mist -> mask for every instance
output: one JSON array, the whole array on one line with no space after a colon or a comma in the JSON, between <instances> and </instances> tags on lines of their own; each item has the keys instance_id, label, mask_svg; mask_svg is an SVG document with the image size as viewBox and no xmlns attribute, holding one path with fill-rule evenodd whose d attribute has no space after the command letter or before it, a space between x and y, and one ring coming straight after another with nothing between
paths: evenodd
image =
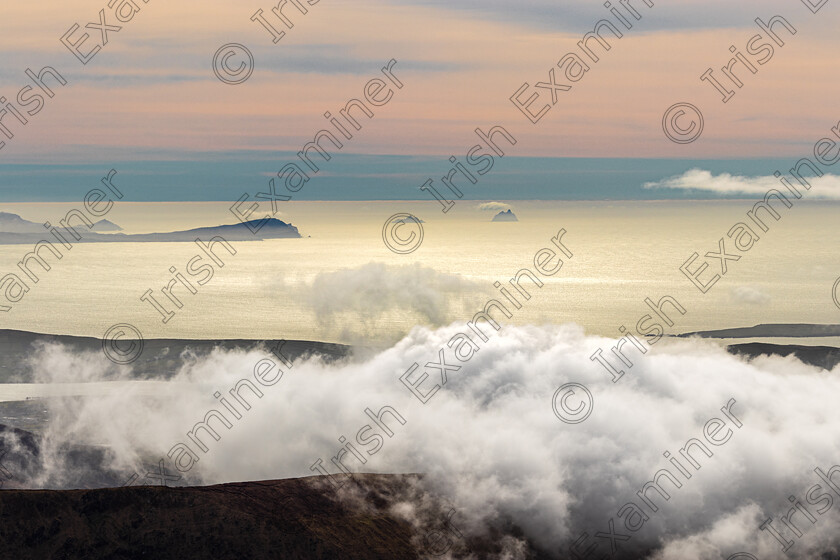
<instances>
[{"instance_id":1,"label":"mist","mask_svg":"<svg viewBox=\"0 0 840 560\"><path fill-rule=\"evenodd\" d=\"M363 464L347 453L343 462L352 472L425 473L422 486L456 508L455 524L466 535L478 535L501 523L513 523L522 529L526 538L554 554L568 555L568 548L585 532L599 548L594 557L609 553L609 541L593 537L614 519L616 532L632 537L621 545L622 554L657 559L715 559L746 551L761 559L786 557L776 539L758 527L768 516L789 539L793 534L778 521L792 507L787 497L796 496L817 518L813 524L800 515L795 520L802 533L786 556L808 559L840 548L834 508L820 516L804 497L809 487L821 482L813 470L840 464L840 410L832 400L840 391L837 374L802 364L793 358L767 357L748 363L706 340L663 340L644 356L632 354L633 368L617 383L589 358L594 350L612 345L609 339L585 334L579 325L504 327L457 371L448 371L446 385L424 405L398 380L410 365L438 361L438 351L464 326L455 324L435 329L417 327L392 347L327 364L316 356L295 361L291 368L270 351L215 351L206 357L187 357L180 371L150 396L141 383L105 397L49 400L52 418L44 439L45 470L32 487L66 487L74 478L60 452L70 443L103 446L108 468L142 474L164 459L169 472L179 474L181 485L313 476L312 466L319 458L332 476L339 472L330 459L366 425L373 424L365 409L376 412L389 405L406 423L387 417L392 436L380 432L382 444ZM700 468L664 501L653 492L658 508L635 533L617 513L626 503L642 504L636 493L661 469L672 468L662 453L675 453L692 438L703 438L704 425L734 398L732 412L742 425L709 457L699 454ZM105 367L96 354L73 353L56 344L39 347L30 360L40 382L126 379L132 372ZM593 395L594 411L583 423L569 425L556 417L551 402L558 387L570 382L584 384ZM261 398L246 389L240 393L251 407L235 420L213 394L227 394L241 379L249 379L262 393ZM213 409L229 417L232 428L215 423L220 440L202 435L207 451L201 452L186 434ZM198 461L180 474L168 452L181 442L192 447ZM255 368L263 374L270 368L276 381L269 386L255 384ZM512 559L523 552L522 544L510 543ZM429 384L440 375L431 368Z\"/></svg>"}]
</instances>

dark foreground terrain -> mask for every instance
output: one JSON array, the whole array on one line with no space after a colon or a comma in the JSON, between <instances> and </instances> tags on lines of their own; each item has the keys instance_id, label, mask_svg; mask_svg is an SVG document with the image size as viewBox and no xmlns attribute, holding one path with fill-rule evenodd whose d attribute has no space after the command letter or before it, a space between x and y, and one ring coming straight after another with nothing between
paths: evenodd
<instances>
[{"instance_id":1,"label":"dark foreground terrain","mask_svg":"<svg viewBox=\"0 0 840 560\"><path fill-rule=\"evenodd\" d=\"M502 533L481 541L460 536L457 530L447 528L447 509L432 503L418 487L420 475L364 475L356 475L337 493L323 477L226 484L203 487L133 487L87 490L0 490L0 560L43 559L116 560L139 559L170 560L203 559L223 560L234 559L407 559L440 557L442 552L456 558L502 558L501 546L492 544L504 540ZM413 523L395 513L392 507L399 502L424 503L422 512L419 507L412 510ZM528 558L548 558L532 551ZM451 527L457 526L457 515Z\"/></svg>"},{"instance_id":2,"label":"dark foreground terrain","mask_svg":"<svg viewBox=\"0 0 840 560\"><path fill-rule=\"evenodd\" d=\"M359 477L367 488L358 507L349 506L336 499L317 478L284 480L185 488L145 487L60 491L0 491L0 559L154 559L158 560L204 558L224 559L325 558L419 558L412 544L412 528L407 522L394 518L375 504L407 482L399 478L369 475Z\"/></svg>"},{"instance_id":3,"label":"dark foreground terrain","mask_svg":"<svg viewBox=\"0 0 840 560\"><path fill-rule=\"evenodd\" d=\"M520 558L540 560L551 558L525 543L520 529L507 521L496 519L478 536L466 536L461 515L434 492L429 492L419 474L386 475L357 473L351 477L313 477L204 486L134 486L127 473L110 470L100 450L79 446L61 450L57 459L75 476L68 490L30 490L43 482L43 453L38 435L0 424L0 560L47 559L53 560L144 559L166 560L207 559L329 559L502 558L514 542Z\"/></svg>"}]
</instances>

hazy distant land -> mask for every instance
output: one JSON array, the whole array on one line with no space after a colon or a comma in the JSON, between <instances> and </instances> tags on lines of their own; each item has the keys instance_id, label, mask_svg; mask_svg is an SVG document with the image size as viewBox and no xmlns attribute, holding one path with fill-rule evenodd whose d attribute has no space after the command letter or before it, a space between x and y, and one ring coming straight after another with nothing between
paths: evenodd
<instances>
[{"instance_id":1,"label":"hazy distant land","mask_svg":"<svg viewBox=\"0 0 840 560\"><path fill-rule=\"evenodd\" d=\"M840 361L840 348L826 346L780 345L767 343L753 342L754 343L736 344L727 346L727 350L731 353L749 358L753 358L763 355L787 356L792 355L804 363L829 370L834 368Z\"/></svg>"},{"instance_id":2,"label":"hazy distant land","mask_svg":"<svg viewBox=\"0 0 840 560\"><path fill-rule=\"evenodd\" d=\"M693 337L724 339L755 338L815 338L840 336L840 325L826 324L793 323L788 324L761 324L750 327L731 328L692 332L675 335L682 338ZM749 342L751 343L731 344L726 347L729 352L749 358L753 358L763 355L787 356L792 355L804 363L826 369L833 369L840 361L840 348L821 345L776 344L765 342Z\"/></svg>"},{"instance_id":3,"label":"hazy distant land","mask_svg":"<svg viewBox=\"0 0 840 560\"><path fill-rule=\"evenodd\" d=\"M282 355L291 360L315 353L331 361L348 356L352 347L339 344L304 340L204 339L144 339L144 351L131 366L137 379L168 378L175 374L183 363L181 356L186 350L195 356L207 355L215 349L228 350L248 350L261 347L269 351L282 343ZM25 365L36 344L60 344L75 352L92 352L107 360L102 350L102 340L97 338L36 333L16 330L0 329L0 383L33 383L32 374ZM840 337L840 325L816 324L763 324L749 327L702 331L679 334L674 336L730 339L745 338L773 338ZM735 344L726 346L730 352L752 357L764 354L783 356L792 354L805 363L831 369L840 361L840 349L826 345L812 346L754 342L746 344ZM120 343L128 344L127 340Z\"/></svg>"},{"instance_id":4,"label":"hazy distant land","mask_svg":"<svg viewBox=\"0 0 840 560\"><path fill-rule=\"evenodd\" d=\"M183 363L181 356L188 349L193 356L203 356L218 348L224 350L247 350L262 347L269 351L281 344L281 354L290 361L310 354L318 354L332 361L349 355L350 348L339 344L293 340L195 340L173 339L146 339L142 353L132 365L138 379L153 377L167 378L175 374ZM109 363L103 351L102 340L97 338L44 334L13 330L0 330L0 383L22 383L32 382L32 374L24 365L37 344L62 344L70 351L96 353L105 363ZM120 344L129 344L128 340L121 340Z\"/></svg>"},{"instance_id":5,"label":"hazy distant land","mask_svg":"<svg viewBox=\"0 0 840 560\"><path fill-rule=\"evenodd\" d=\"M198 237L205 239L220 236L227 241L247 241L286 238L302 238L295 226L274 218L263 219L229 225L225 225L162 233L138 234L130 234L118 233L122 228L107 220L96 222L93 228L74 223L72 227L56 227L55 231L69 243L156 242L193 242ZM26 220L15 214L0 212L0 244L35 244L48 238L48 231L40 224ZM116 233L97 233L97 231L112 232Z\"/></svg>"},{"instance_id":6,"label":"hazy distant land","mask_svg":"<svg viewBox=\"0 0 840 560\"><path fill-rule=\"evenodd\" d=\"M679 337L690 337L695 336L703 338L760 338L781 337L794 338L817 337L835 337L840 336L840 325L827 324L790 323L792 324L761 324L750 327L733 328L692 332L675 335Z\"/></svg>"}]
</instances>

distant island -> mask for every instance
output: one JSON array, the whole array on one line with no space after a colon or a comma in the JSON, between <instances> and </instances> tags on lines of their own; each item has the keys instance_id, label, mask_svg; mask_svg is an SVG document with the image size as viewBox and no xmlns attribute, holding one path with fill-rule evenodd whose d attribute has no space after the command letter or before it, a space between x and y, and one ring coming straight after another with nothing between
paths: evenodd
<instances>
[{"instance_id":1,"label":"distant island","mask_svg":"<svg viewBox=\"0 0 840 560\"><path fill-rule=\"evenodd\" d=\"M162 233L138 234L110 233L96 233L100 232L120 232L122 228L106 219L96 222L92 228L73 222L73 229L56 227L55 231L72 243L139 242L192 242L198 237L206 238L219 235L227 241L242 241L287 238L301 238L297 228L278 219L270 218L265 220L256 220L229 225L225 225ZM15 214L0 212L0 244L34 244L48 238L48 231L40 224L26 220ZM77 235L73 234L74 229Z\"/></svg>"},{"instance_id":2,"label":"distant island","mask_svg":"<svg viewBox=\"0 0 840 560\"><path fill-rule=\"evenodd\" d=\"M507 211L500 211L497 215L493 217L492 222L518 222L517 217L513 214L512 210L508 209Z\"/></svg>"}]
</instances>

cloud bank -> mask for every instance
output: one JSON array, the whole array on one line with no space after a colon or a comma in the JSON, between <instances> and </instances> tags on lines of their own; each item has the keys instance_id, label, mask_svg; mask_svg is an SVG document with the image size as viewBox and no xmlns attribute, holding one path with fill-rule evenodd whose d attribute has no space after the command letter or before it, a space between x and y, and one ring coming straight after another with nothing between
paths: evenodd
<instances>
[{"instance_id":1,"label":"cloud bank","mask_svg":"<svg viewBox=\"0 0 840 560\"><path fill-rule=\"evenodd\" d=\"M319 457L332 475L338 472L329 460L371 420L364 411L392 407L406 421L386 420L394 436L381 435L381 447L363 463L345 456L350 471L393 473L426 472L425 485L458 509L459 530L478 535L494 523L510 520L523 529L525 537L555 555L566 552L580 535L607 531L612 518L617 532L632 535L616 557L716 560L744 550L764 560L785 557L779 544L758 525L770 516L778 529L791 536L778 521L791 507L787 496L796 496L818 519L812 524L801 515L795 520L804 534L789 552L790 558L811 558L837 550L836 510L818 516L803 496L818 481L813 469L840 464L840 410L829 396L840 392L840 376L785 358L761 358L749 364L702 340L666 340L636 362L630 373L617 384L588 359L594 349L608 346L610 340L586 335L578 325L502 328L461 370L448 372L448 382L434 400L423 406L398 380L410 364L437 361L439 348L464 326L453 325L433 330L417 328L388 350L331 365L314 358L298 361L272 386L262 388L262 398L242 392L251 407L228 429L218 424L219 441L203 436L208 452L201 452L186 481L193 484L308 476ZM251 376L259 360L272 359L270 353L254 352L219 352L190 362L156 394L142 396L140 389L78 401L70 410L64 401L50 401L57 419L49 428L47 457L69 442L107 446L112 466L141 472L179 442L189 441L185 434L212 409L225 410L214 395ZM665 500L650 492L660 509L631 534L617 513L627 502L641 503L636 493L658 470L670 467L663 452L675 453L691 438L702 438L704 426L732 398L733 412L743 425L712 457L698 456L702 467L686 481ZM594 412L583 424L561 423L552 411L552 394L567 382L585 383L594 396ZM54 348L33 358L43 377L56 382L73 375L66 369L85 367L85 379L96 379L91 356L65 354ZM608 542L595 538L600 554L608 553Z\"/></svg>"}]
</instances>

